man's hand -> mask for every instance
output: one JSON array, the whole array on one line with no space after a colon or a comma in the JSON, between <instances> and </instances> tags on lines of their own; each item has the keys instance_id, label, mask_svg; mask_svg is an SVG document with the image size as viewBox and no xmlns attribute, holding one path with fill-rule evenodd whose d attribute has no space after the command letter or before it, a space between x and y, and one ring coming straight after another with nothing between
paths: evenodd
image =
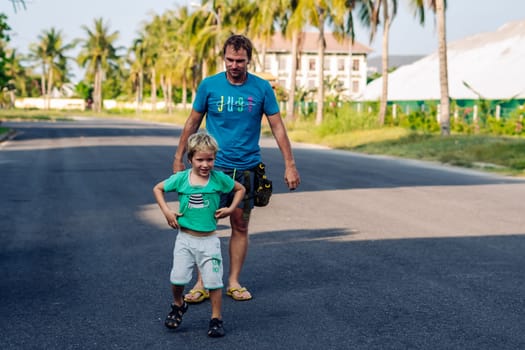
<instances>
[{"instance_id":1,"label":"man's hand","mask_svg":"<svg viewBox=\"0 0 525 350\"><path fill-rule=\"evenodd\" d=\"M215 218L217 219L224 218L230 215L233 211L233 209L226 207L224 207L217 210L216 210L215 214Z\"/></svg>"},{"instance_id":2,"label":"man's hand","mask_svg":"<svg viewBox=\"0 0 525 350\"><path fill-rule=\"evenodd\" d=\"M290 166L285 169L285 173L284 180L290 191L291 190L295 190L300 184L300 176L295 166Z\"/></svg>"},{"instance_id":3,"label":"man's hand","mask_svg":"<svg viewBox=\"0 0 525 350\"><path fill-rule=\"evenodd\" d=\"M183 162L179 160L174 159L173 164L173 173L176 173L185 170L186 168Z\"/></svg>"}]
</instances>

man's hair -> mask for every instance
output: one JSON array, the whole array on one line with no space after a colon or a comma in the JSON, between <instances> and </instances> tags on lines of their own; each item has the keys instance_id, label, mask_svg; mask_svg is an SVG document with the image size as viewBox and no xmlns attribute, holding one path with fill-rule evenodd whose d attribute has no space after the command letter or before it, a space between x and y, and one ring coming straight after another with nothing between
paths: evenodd
<instances>
[{"instance_id":1,"label":"man's hair","mask_svg":"<svg viewBox=\"0 0 525 350\"><path fill-rule=\"evenodd\" d=\"M205 132L200 132L191 135L188 139L187 146L187 156L190 161L196 152L201 152L199 151L207 152L211 152L216 154L219 148L217 143L215 139L210 135Z\"/></svg>"},{"instance_id":2,"label":"man's hair","mask_svg":"<svg viewBox=\"0 0 525 350\"><path fill-rule=\"evenodd\" d=\"M253 46L252 42L246 37L242 35L231 35L226 41L224 44L223 49L223 56L224 58L226 52L226 48L229 46L233 46L234 50L238 52L241 48L242 49L246 50L247 56L249 61L251 61L252 56Z\"/></svg>"}]
</instances>

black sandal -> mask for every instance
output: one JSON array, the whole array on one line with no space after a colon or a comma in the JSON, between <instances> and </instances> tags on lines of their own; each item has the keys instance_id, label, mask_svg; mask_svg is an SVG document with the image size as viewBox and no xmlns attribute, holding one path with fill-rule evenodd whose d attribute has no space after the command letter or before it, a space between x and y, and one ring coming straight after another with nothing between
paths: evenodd
<instances>
[{"instance_id":1,"label":"black sandal","mask_svg":"<svg viewBox=\"0 0 525 350\"><path fill-rule=\"evenodd\" d=\"M178 306L174 304L171 305L171 311L168 315L165 320L165 325L167 328L174 329L178 328L182 321L182 317L184 313L188 310L188 305L184 300L182 306Z\"/></svg>"},{"instance_id":2,"label":"black sandal","mask_svg":"<svg viewBox=\"0 0 525 350\"><path fill-rule=\"evenodd\" d=\"M210 320L209 325L208 336L216 338L217 337L221 337L225 335L225 332L223 326L223 321L216 318L214 318Z\"/></svg>"}]
</instances>

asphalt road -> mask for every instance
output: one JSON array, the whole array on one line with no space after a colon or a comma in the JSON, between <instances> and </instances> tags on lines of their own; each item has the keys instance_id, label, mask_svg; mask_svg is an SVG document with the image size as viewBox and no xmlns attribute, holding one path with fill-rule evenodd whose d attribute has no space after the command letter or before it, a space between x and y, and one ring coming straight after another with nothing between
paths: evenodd
<instances>
[{"instance_id":1,"label":"asphalt road","mask_svg":"<svg viewBox=\"0 0 525 350\"><path fill-rule=\"evenodd\" d=\"M523 320L525 308L525 182L440 165L382 157L372 157L302 145L294 148L303 183L296 192L287 191L282 180L283 164L273 139L262 140L263 154L276 190L269 207L255 209L251 225L250 251L241 280L255 295L250 302L236 302L224 296L223 313L227 335L223 339L209 339L206 334L210 302L190 307L178 332L170 332L162 325L170 304L169 273L175 231L169 228L153 200L152 185L171 175L171 162L180 128L132 121L80 119L74 122L5 123L19 131L16 137L0 146L0 349L452 349L525 349L525 328ZM228 239L228 221L221 221L219 230L226 258Z\"/></svg>"}]
</instances>

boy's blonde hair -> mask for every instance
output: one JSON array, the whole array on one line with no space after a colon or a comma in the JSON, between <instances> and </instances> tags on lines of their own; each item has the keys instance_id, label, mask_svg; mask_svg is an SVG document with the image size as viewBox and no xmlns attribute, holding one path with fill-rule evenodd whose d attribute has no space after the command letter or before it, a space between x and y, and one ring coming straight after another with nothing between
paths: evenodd
<instances>
[{"instance_id":1,"label":"boy's blonde hair","mask_svg":"<svg viewBox=\"0 0 525 350\"><path fill-rule=\"evenodd\" d=\"M202 151L207 152L211 152L216 154L219 148L216 140L212 136L205 132L200 132L193 134L188 138L187 147L187 156L190 161L196 152Z\"/></svg>"}]
</instances>

